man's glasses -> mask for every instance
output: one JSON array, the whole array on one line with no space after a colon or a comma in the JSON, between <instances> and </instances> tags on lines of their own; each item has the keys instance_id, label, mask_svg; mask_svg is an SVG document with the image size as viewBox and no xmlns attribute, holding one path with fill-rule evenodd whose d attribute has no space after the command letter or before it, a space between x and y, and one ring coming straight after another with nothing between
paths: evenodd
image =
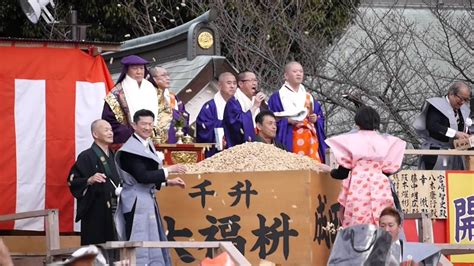
<instances>
[{"instance_id":1,"label":"man's glasses","mask_svg":"<svg viewBox=\"0 0 474 266\"><path fill-rule=\"evenodd\" d=\"M460 100L465 103L469 103L471 99L470 98L466 98L462 97L457 94L454 94L454 96L455 96Z\"/></svg>"}]
</instances>

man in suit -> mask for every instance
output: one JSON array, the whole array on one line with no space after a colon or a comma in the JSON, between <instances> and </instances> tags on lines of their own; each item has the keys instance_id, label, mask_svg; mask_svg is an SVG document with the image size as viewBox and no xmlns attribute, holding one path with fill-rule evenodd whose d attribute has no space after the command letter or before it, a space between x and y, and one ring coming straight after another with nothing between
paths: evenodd
<instances>
[{"instance_id":1,"label":"man in suit","mask_svg":"<svg viewBox=\"0 0 474 266\"><path fill-rule=\"evenodd\" d=\"M160 216L159 209L155 197L155 190L167 186L176 186L184 188L185 182L179 177L172 179L167 178L169 173L184 173L186 169L183 165L178 164L163 168L162 162L165 157L161 152L157 152L150 141L155 118L153 113L149 110L142 109L135 112L133 116L133 125L134 133L124 144L117 153L116 158L117 169L123 182L123 189L120 195L120 202L117 209L116 222L119 240L126 241L167 241ZM137 265L171 265L169 253L167 249L155 249L139 248L137 252Z\"/></svg>"},{"instance_id":2,"label":"man in suit","mask_svg":"<svg viewBox=\"0 0 474 266\"><path fill-rule=\"evenodd\" d=\"M446 96L427 99L422 109L421 113L415 120L413 125L419 135L423 138L422 149L429 149L433 150L446 149L453 147L453 139L464 139L470 137L468 127L465 122L470 120L470 110L467 104L470 101L471 93L469 86L465 83L461 82L456 82L451 85ZM459 156L440 156L426 155L421 157L419 168L429 170L461 170L465 169L465 163L463 157Z\"/></svg>"}]
</instances>

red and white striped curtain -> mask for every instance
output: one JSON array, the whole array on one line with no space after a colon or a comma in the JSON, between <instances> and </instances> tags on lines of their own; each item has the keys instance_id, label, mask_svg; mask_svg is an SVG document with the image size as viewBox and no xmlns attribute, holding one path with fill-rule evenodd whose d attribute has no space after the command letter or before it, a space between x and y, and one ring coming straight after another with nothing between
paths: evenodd
<instances>
[{"instance_id":1,"label":"red and white striped curtain","mask_svg":"<svg viewBox=\"0 0 474 266\"><path fill-rule=\"evenodd\" d=\"M90 124L93 120L100 118L106 93L110 90L113 84L103 58L99 56L93 57L78 49L51 48L0 47L0 214L6 214L54 208L59 209L60 232L70 232L79 227L74 225L75 204L66 182L67 175L78 154L92 144ZM14 222L0 224L0 230L44 230L43 219L34 219L18 220Z\"/></svg>"}]
</instances>

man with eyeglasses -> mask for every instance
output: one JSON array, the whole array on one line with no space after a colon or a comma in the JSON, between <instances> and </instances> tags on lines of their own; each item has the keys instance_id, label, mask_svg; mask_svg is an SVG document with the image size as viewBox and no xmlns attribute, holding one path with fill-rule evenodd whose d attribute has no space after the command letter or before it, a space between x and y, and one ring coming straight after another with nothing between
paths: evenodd
<instances>
[{"instance_id":1,"label":"man with eyeglasses","mask_svg":"<svg viewBox=\"0 0 474 266\"><path fill-rule=\"evenodd\" d=\"M150 75L148 79L157 89L158 101L158 115L156 128L156 133L160 138L163 143L168 143L172 144L176 143L176 131L175 126L179 126L183 128L183 132L187 134L189 129L189 115L186 111L183 103L177 99L176 95L169 90L171 80L168 71L162 67L155 66L149 69Z\"/></svg>"},{"instance_id":2,"label":"man with eyeglasses","mask_svg":"<svg viewBox=\"0 0 474 266\"><path fill-rule=\"evenodd\" d=\"M255 74L246 70L238 75L238 87L234 96L227 101L224 112L223 124L227 147L230 147L241 144L245 142L252 142L255 138L255 118L260 111L261 106L266 96L261 92L258 91L258 82Z\"/></svg>"},{"instance_id":3,"label":"man with eyeglasses","mask_svg":"<svg viewBox=\"0 0 474 266\"><path fill-rule=\"evenodd\" d=\"M471 123L470 116L470 110L467 104L469 103L471 95L471 91L468 85L463 82L455 82L450 87L446 96L427 99L422 109L421 113L415 120L413 125L419 135L423 138L422 149L427 149L436 150L453 148L453 139L465 139L470 137L469 132L469 127ZM419 169L434 170L465 170L465 162L463 156L440 156L426 155L420 157Z\"/></svg>"}]
</instances>

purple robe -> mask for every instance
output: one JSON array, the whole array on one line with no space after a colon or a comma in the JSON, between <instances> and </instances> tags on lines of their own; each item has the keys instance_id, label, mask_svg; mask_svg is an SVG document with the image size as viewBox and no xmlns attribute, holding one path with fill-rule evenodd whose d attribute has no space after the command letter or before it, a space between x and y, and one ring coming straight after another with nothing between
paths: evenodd
<instances>
[{"instance_id":1,"label":"purple robe","mask_svg":"<svg viewBox=\"0 0 474 266\"><path fill-rule=\"evenodd\" d=\"M222 127L223 123L221 119L220 121L218 118L216 105L214 99L212 99L204 104L199 113L196 120L196 143L214 143L216 142L214 129L217 128ZM218 152L217 148L213 147L206 151L205 154L206 158L211 156Z\"/></svg>"},{"instance_id":2,"label":"purple robe","mask_svg":"<svg viewBox=\"0 0 474 266\"><path fill-rule=\"evenodd\" d=\"M129 111L125 98L123 91L120 84L117 84L110 93L115 96L110 99L115 99L112 103L116 103L115 110L123 116L123 122L118 121L116 114L112 110L112 108L107 101L104 104L102 115L102 119L106 120L111 124L114 135L114 143L125 143L134 131L130 124L131 121L128 121ZM185 109L184 104L175 97L175 100L178 106L178 110L173 109L173 118L170 123L170 127L168 133L168 138L167 143L173 144L176 143L176 138L175 121L182 115L185 120L185 125L183 128L183 132L188 135L189 129L189 113Z\"/></svg>"},{"instance_id":3,"label":"purple robe","mask_svg":"<svg viewBox=\"0 0 474 266\"><path fill-rule=\"evenodd\" d=\"M176 98L175 99L177 104L178 110L177 110L173 108L173 118L171 122L170 121L170 126L168 132L168 138L167 143L171 144L175 144L176 142L176 132L175 125L176 121L180 118L180 116L184 117L185 121L184 127L183 128L183 132L184 132L186 136L189 132L189 114L185 109L185 107L183 103Z\"/></svg>"},{"instance_id":4,"label":"purple robe","mask_svg":"<svg viewBox=\"0 0 474 266\"><path fill-rule=\"evenodd\" d=\"M113 142L116 143L125 143L128 139L133 133L134 131L130 124L123 124L118 121L114 113L111 109L111 108L107 102L105 102L102 114L102 119L106 120L107 121L111 124L114 135L113 138Z\"/></svg>"},{"instance_id":5,"label":"purple robe","mask_svg":"<svg viewBox=\"0 0 474 266\"><path fill-rule=\"evenodd\" d=\"M246 111L248 112L243 112L241 105L238 100L234 97L228 100L225 107L223 121L224 133L226 140L227 148L247 142L252 142L255 138L255 130L251 110Z\"/></svg>"},{"instance_id":6,"label":"purple robe","mask_svg":"<svg viewBox=\"0 0 474 266\"><path fill-rule=\"evenodd\" d=\"M324 163L325 159L325 152L328 146L325 142L324 121L325 119L322 110L321 106L317 100L313 98L314 102L313 106L313 113L319 116L319 117L314 125L316 130L319 143L319 148L318 152L322 163ZM287 118L281 118L277 120L277 131L276 140L284 144L288 151L293 152L293 125L289 124ZM273 112L280 112L284 111L282 103L280 97L279 91L275 91L271 96L268 103L269 109Z\"/></svg>"}]
</instances>

